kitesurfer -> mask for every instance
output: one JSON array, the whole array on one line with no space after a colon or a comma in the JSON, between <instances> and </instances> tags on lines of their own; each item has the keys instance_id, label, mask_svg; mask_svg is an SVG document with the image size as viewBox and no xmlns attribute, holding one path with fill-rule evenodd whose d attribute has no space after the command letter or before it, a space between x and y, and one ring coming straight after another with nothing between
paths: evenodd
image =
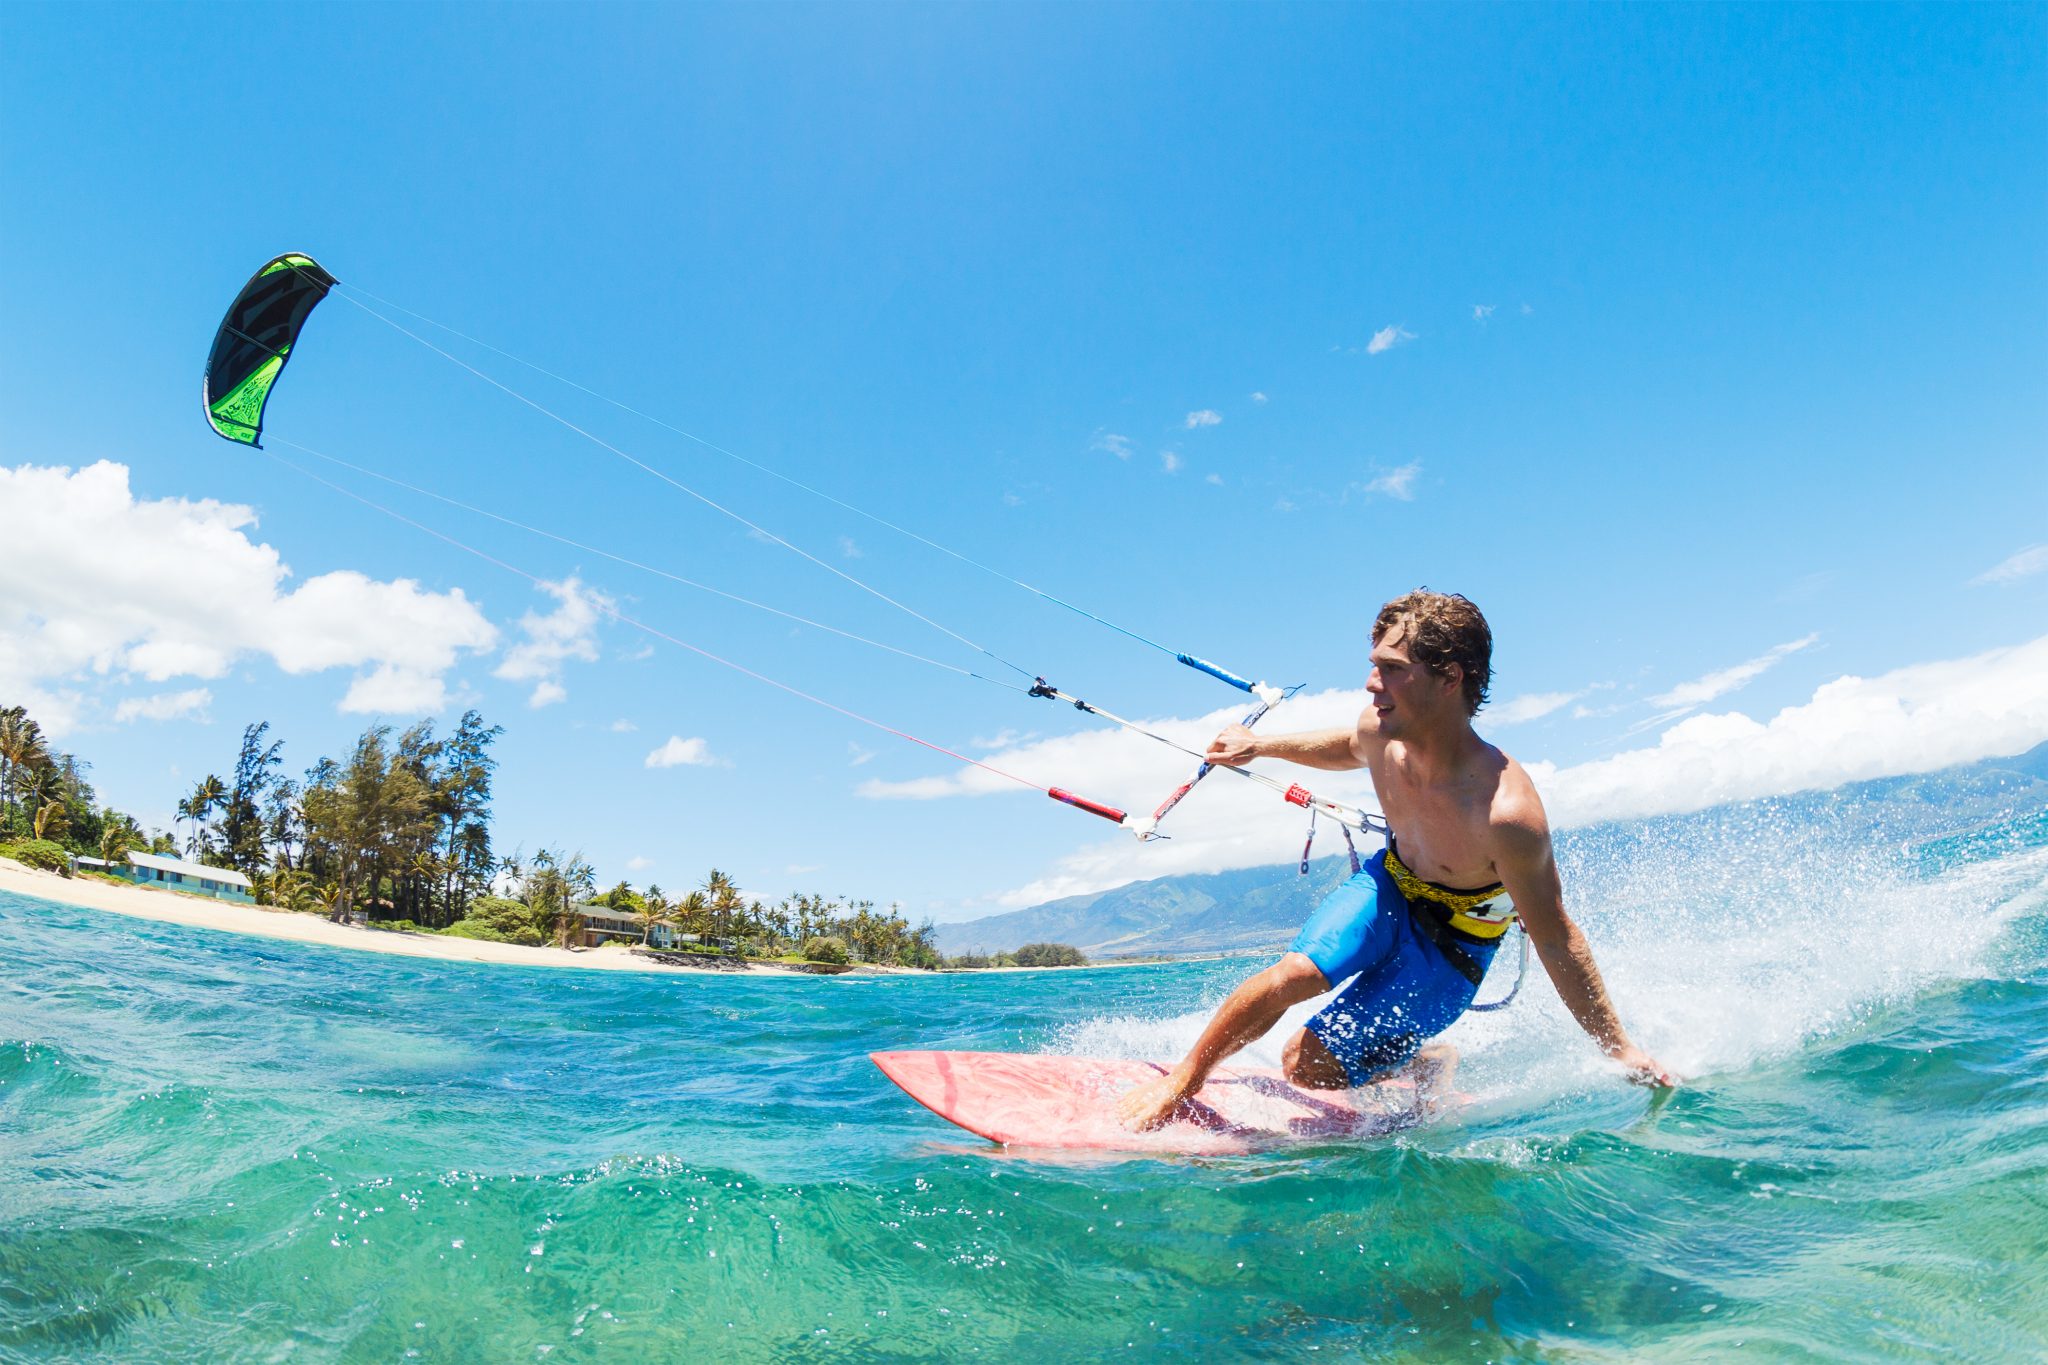
<instances>
[{"instance_id":1,"label":"kitesurfer","mask_svg":"<svg viewBox=\"0 0 2048 1365\"><path fill-rule=\"evenodd\" d=\"M1286 1075L1299 1086L1333 1089L1362 1085L1413 1066L1422 1085L1445 1081L1456 1053L1446 1045L1423 1046L1469 1009L1489 961L1517 916L1576 1022L1638 1083L1669 1087L1676 1078L1628 1037L1603 984L1585 937L1567 914L1544 808L1527 770L1472 729L1490 682L1491 632L1478 607L1462 596L1418 590L1384 604L1372 625L1368 705L1354 727L1271 736L1233 725L1211 741L1207 761L1236 768L1259 758L1276 758L1323 770L1368 769L1390 830L1387 847L1323 901L1279 961L1245 981L1220 1006L1189 1053L1171 1072L1122 1096L1118 1109L1127 1126L1140 1130L1167 1122L1225 1058L1268 1032L1290 1007L1351 983L1288 1041L1283 1052Z\"/></svg>"}]
</instances>

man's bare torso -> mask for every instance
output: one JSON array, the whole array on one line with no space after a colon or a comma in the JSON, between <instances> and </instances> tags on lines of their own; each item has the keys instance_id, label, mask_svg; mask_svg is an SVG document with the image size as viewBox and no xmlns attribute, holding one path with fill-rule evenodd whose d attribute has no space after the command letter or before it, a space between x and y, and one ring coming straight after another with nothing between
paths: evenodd
<instances>
[{"instance_id":1,"label":"man's bare torso","mask_svg":"<svg viewBox=\"0 0 2048 1365\"><path fill-rule=\"evenodd\" d=\"M1366 758L1379 803L1398 843L1402 861L1421 878L1454 888L1480 888L1501 880L1494 851L1494 827L1504 813L1537 800L1533 784L1519 763L1495 747L1477 739L1452 763L1425 773L1409 744L1379 737L1371 710L1360 721L1357 749Z\"/></svg>"}]
</instances>

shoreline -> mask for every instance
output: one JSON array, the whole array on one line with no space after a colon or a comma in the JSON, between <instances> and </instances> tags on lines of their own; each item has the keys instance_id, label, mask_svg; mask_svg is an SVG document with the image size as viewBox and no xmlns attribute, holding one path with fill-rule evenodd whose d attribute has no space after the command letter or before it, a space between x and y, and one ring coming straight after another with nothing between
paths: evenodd
<instances>
[{"instance_id":1,"label":"shoreline","mask_svg":"<svg viewBox=\"0 0 2048 1365\"><path fill-rule=\"evenodd\" d=\"M226 902L182 893L61 876L0 858L0 892L144 920L268 939L447 962L720 977L811 979L821 974L751 961L714 967L693 967L661 962L616 949L571 950L480 941L432 934L389 931L335 923L320 915ZM834 975L949 977L1035 972L1069 972L1162 965L1148 962L1094 962L1074 967L1012 967L923 971L902 967L866 966Z\"/></svg>"},{"instance_id":2,"label":"shoreline","mask_svg":"<svg viewBox=\"0 0 2048 1365\"><path fill-rule=\"evenodd\" d=\"M790 978L808 975L749 962L734 967L698 968L659 963L619 950L572 951L554 947L531 947L426 934L385 931L335 923L319 915L225 902L167 891L121 886L31 869L7 859L0 859L0 891L70 906L213 931L368 952L453 962L704 976Z\"/></svg>"}]
</instances>

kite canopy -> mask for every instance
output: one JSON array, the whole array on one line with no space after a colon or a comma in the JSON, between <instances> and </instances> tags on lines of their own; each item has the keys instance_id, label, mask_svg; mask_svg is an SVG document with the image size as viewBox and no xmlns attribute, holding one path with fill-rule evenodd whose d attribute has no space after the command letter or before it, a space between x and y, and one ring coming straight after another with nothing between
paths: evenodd
<instances>
[{"instance_id":1,"label":"kite canopy","mask_svg":"<svg viewBox=\"0 0 2048 1365\"><path fill-rule=\"evenodd\" d=\"M337 280L308 256L288 253L271 260L251 278L229 308L213 343L204 375L203 397L208 423L225 439L260 448L263 412L269 396L311 311Z\"/></svg>"}]
</instances>

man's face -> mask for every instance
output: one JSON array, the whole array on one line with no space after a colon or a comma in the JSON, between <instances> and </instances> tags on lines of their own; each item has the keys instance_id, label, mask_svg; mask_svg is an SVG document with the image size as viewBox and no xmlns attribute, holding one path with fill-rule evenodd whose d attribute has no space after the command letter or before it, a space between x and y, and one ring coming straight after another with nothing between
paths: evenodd
<instances>
[{"instance_id":1,"label":"man's face","mask_svg":"<svg viewBox=\"0 0 2048 1365\"><path fill-rule=\"evenodd\" d=\"M1449 714L1447 707L1460 706L1461 672L1454 664L1448 676L1434 673L1411 659L1404 644L1405 626L1394 625L1373 645L1367 691L1380 732L1391 739L1415 734L1443 723Z\"/></svg>"}]
</instances>

